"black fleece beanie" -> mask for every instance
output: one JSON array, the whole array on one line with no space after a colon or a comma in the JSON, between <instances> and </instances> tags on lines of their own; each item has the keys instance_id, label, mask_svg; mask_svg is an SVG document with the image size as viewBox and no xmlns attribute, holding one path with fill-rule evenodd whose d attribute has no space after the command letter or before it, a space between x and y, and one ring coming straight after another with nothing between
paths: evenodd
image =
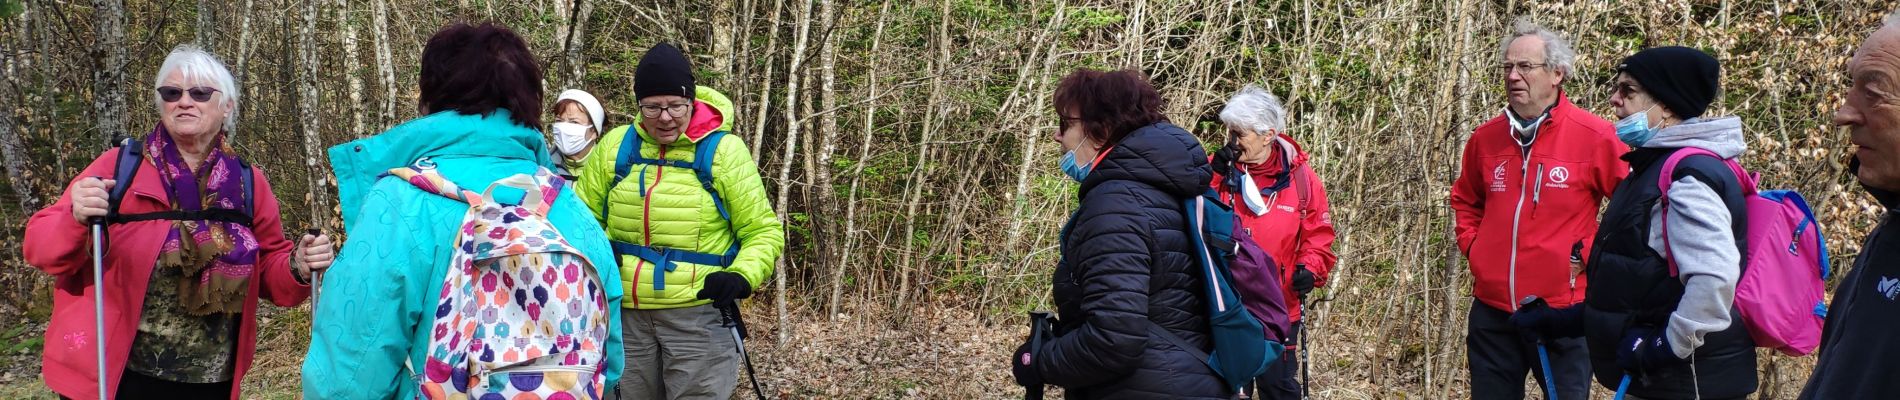
<instances>
[{"instance_id":1,"label":"black fleece beanie","mask_svg":"<svg viewBox=\"0 0 1900 400\"><path fill-rule=\"evenodd\" d=\"M1717 59L1697 49L1675 46L1645 49L1628 57L1617 67L1617 71L1629 74L1655 100L1684 120L1701 116L1719 93L1720 68Z\"/></svg>"},{"instance_id":2,"label":"black fleece beanie","mask_svg":"<svg viewBox=\"0 0 1900 400\"><path fill-rule=\"evenodd\" d=\"M695 83L690 62L677 48L667 43L661 43L656 45L647 52L636 67L634 89L636 100L659 95L672 95L693 98Z\"/></svg>"}]
</instances>

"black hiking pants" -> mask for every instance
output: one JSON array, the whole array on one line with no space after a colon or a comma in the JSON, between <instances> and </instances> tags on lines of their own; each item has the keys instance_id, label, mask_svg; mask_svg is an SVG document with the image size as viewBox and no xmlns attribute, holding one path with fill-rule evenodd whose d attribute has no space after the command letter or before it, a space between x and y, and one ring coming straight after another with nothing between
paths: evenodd
<instances>
[{"instance_id":1,"label":"black hiking pants","mask_svg":"<svg viewBox=\"0 0 1900 400\"><path fill-rule=\"evenodd\" d=\"M1492 308L1474 299L1468 319L1467 354L1470 373L1470 393L1472 399L1483 400L1505 399L1510 400L1522 399L1526 396L1524 378L1528 372L1537 380L1539 391L1546 387L1536 341L1529 335L1521 333L1509 322L1510 312ZM1548 339L1545 344L1559 399L1586 399L1593 380L1588 350L1583 337Z\"/></svg>"}]
</instances>

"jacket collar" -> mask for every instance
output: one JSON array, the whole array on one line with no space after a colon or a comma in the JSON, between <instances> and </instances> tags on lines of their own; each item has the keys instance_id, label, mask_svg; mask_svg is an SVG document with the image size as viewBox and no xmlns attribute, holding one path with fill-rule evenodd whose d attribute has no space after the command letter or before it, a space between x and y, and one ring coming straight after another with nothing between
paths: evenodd
<instances>
[{"instance_id":1,"label":"jacket collar","mask_svg":"<svg viewBox=\"0 0 1900 400\"><path fill-rule=\"evenodd\" d=\"M351 226L364 195L387 170L411 165L424 158L480 157L529 161L546 168L554 168L555 161L540 132L514 123L506 109L499 109L487 115L462 114L451 110L428 115L403 123L377 135L344 143L327 149L337 179L339 202L346 229Z\"/></svg>"}]
</instances>

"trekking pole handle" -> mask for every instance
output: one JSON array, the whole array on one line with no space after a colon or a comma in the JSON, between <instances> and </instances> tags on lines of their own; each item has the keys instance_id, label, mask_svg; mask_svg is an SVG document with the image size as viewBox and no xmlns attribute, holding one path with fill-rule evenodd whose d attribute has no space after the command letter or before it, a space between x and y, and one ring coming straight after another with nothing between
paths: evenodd
<instances>
[{"instance_id":1,"label":"trekking pole handle","mask_svg":"<svg viewBox=\"0 0 1900 400\"><path fill-rule=\"evenodd\" d=\"M741 338L749 338L749 333L741 314L737 308L736 302L729 302L724 304L718 303L711 304L719 313L726 326L734 328Z\"/></svg>"},{"instance_id":2,"label":"trekking pole handle","mask_svg":"<svg viewBox=\"0 0 1900 400\"><path fill-rule=\"evenodd\" d=\"M1042 361L1036 354L1042 343L1044 337L1048 332L1052 313L1047 311L1032 311L1028 313L1030 320L1030 341L1031 345L1029 351L1031 363ZM1044 396L1044 386L1039 384L1032 386L1026 387L1025 400L1041 400Z\"/></svg>"},{"instance_id":3,"label":"trekking pole handle","mask_svg":"<svg viewBox=\"0 0 1900 400\"><path fill-rule=\"evenodd\" d=\"M108 189L108 195L107 218L95 218L92 222L96 225L103 225L108 218L115 218L119 213L119 207L131 182L115 182L113 186ZM130 151L136 152L141 151L133 138L115 138L113 142L121 152ZM137 166L121 166L114 164L114 179L121 178L118 170L129 168L136 170ZM96 177L100 179L106 178Z\"/></svg>"},{"instance_id":4,"label":"trekking pole handle","mask_svg":"<svg viewBox=\"0 0 1900 400\"><path fill-rule=\"evenodd\" d=\"M313 314L317 303L320 302L323 271L314 271L310 277L310 283L312 290L312 311ZM323 232L317 228L306 228L305 233L310 236L315 237L323 236Z\"/></svg>"}]
</instances>

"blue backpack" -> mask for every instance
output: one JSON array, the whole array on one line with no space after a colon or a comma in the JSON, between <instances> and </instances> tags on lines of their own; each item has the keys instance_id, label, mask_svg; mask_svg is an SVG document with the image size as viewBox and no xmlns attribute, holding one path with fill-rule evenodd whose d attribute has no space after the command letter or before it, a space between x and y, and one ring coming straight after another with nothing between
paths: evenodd
<instances>
[{"instance_id":1,"label":"blue backpack","mask_svg":"<svg viewBox=\"0 0 1900 400\"><path fill-rule=\"evenodd\" d=\"M722 268L731 266L739 251L740 245L724 200L716 188L713 171L714 157L721 140L730 133L724 130L714 131L695 143L693 162L647 158L641 155L642 141L638 135L637 126L629 126L620 147L615 166L615 174L602 198L603 216L610 215L613 203L607 200L615 188L631 173L634 165L642 166L639 183L639 191L644 194L648 191L644 172L646 168L672 167L691 170L703 188L709 195L722 220L726 222L728 230L735 233L735 240L723 254L713 254L610 240L611 247L618 256L634 256L653 265L653 290L665 290L664 274L677 268L676 261Z\"/></svg>"},{"instance_id":2,"label":"blue backpack","mask_svg":"<svg viewBox=\"0 0 1900 400\"><path fill-rule=\"evenodd\" d=\"M1200 358L1235 391L1262 374L1284 351L1284 344L1269 335L1268 325L1248 310L1248 305L1232 283L1235 278L1230 268L1236 255L1248 253L1251 246L1253 254L1260 254L1258 247L1248 239L1235 240L1235 218L1232 209L1218 200L1218 194L1210 189L1207 193L1184 200L1184 207L1200 273L1205 278L1204 297L1209 309L1208 318L1213 346L1212 352L1205 352L1181 339L1158 325L1148 324L1151 332Z\"/></svg>"}]
</instances>

